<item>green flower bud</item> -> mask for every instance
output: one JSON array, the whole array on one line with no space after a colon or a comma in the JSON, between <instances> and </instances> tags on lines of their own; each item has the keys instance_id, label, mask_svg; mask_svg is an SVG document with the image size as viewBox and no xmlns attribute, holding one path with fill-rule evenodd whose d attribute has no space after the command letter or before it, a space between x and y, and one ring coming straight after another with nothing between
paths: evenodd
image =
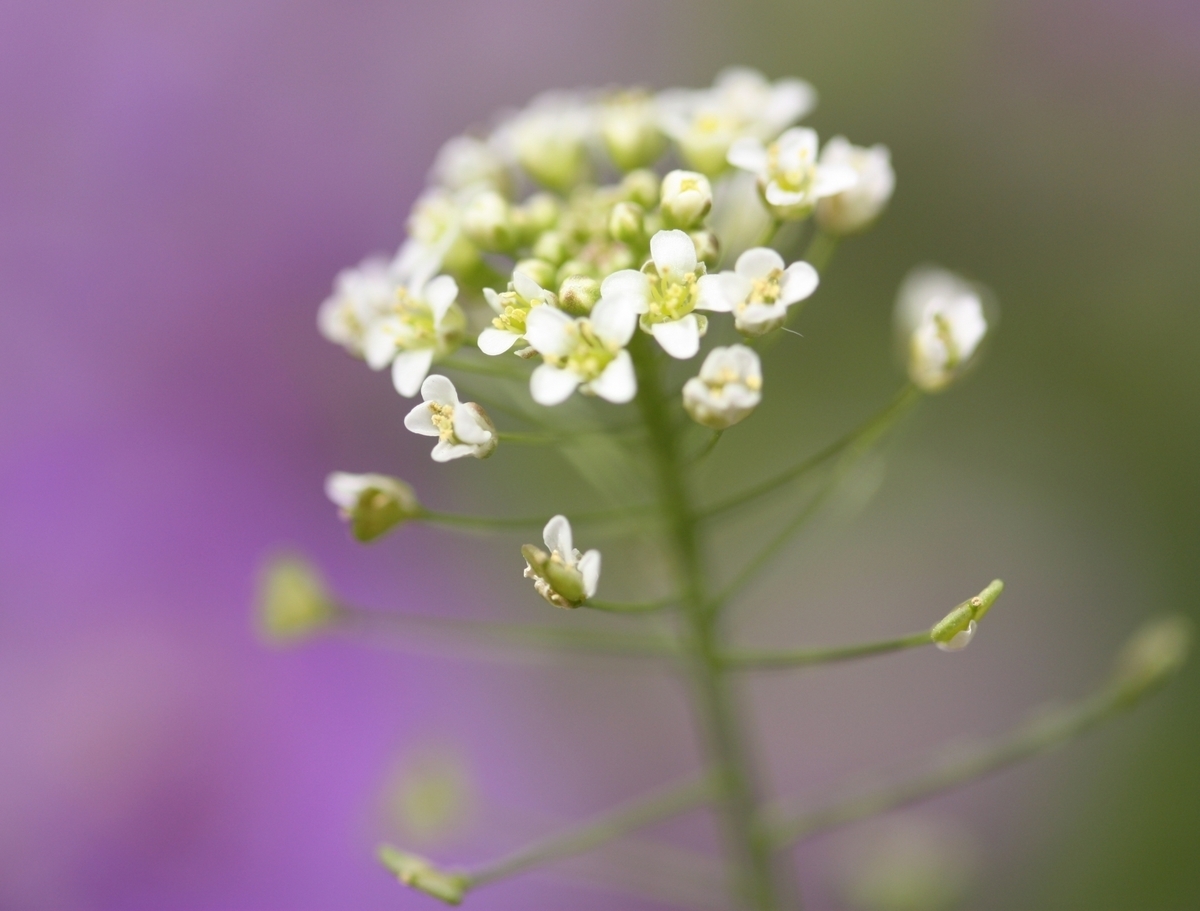
<instances>
[{"instance_id":1,"label":"green flower bud","mask_svg":"<svg viewBox=\"0 0 1200 911\"><path fill-rule=\"evenodd\" d=\"M291 555L277 557L268 562L262 570L256 608L256 618L259 631L267 640L279 643L290 643L306 638L330 623L335 615L335 609L322 580L315 569L301 557Z\"/></svg>"},{"instance_id":2,"label":"green flower bud","mask_svg":"<svg viewBox=\"0 0 1200 911\"><path fill-rule=\"evenodd\" d=\"M569 278L576 275L598 278L599 274L595 265L581 259L574 258L564 262L558 271L556 278L560 286Z\"/></svg>"},{"instance_id":3,"label":"green flower bud","mask_svg":"<svg viewBox=\"0 0 1200 911\"><path fill-rule=\"evenodd\" d=\"M644 211L639 204L625 201L617 203L613 208L610 215L608 225L608 232L614 240L633 246L642 246L646 241L644 230Z\"/></svg>"},{"instance_id":4,"label":"green flower bud","mask_svg":"<svg viewBox=\"0 0 1200 911\"><path fill-rule=\"evenodd\" d=\"M513 209L512 219L522 243L531 244L543 233L556 227L561 213L561 205L557 197L548 193L540 192L532 195L521 205Z\"/></svg>"},{"instance_id":5,"label":"green flower bud","mask_svg":"<svg viewBox=\"0 0 1200 911\"><path fill-rule=\"evenodd\" d=\"M552 264L537 258L519 260L514 267L514 272L522 272L543 288L553 287L558 269Z\"/></svg>"},{"instance_id":6,"label":"green flower bud","mask_svg":"<svg viewBox=\"0 0 1200 911\"><path fill-rule=\"evenodd\" d=\"M533 244L532 253L537 258L560 266L569 257L570 253L565 237L558 230L551 230L543 233Z\"/></svg>"},{"instance_id":7,"label":"green flower bud","mask_svg":"<svg viewBox=\"0 0 1200 911\"><path fill-rule=\"evenodd\" d=\"M419 856L384 845L379 848L379 859L401 883L451 905L460 905L469 887L469 878L464 874L440 870L429 861Z\"/></svg>"},{"instance_id":8,"label":"green flower bud","mask_svg":"<svg viewBox=\"0 0 1200 911\"><path fill-rule=\"evenodd\" d=\"M405 521L419 517L424 512L411 487L398 479L376 474L355 475L336 471L326 479L326 494L341 510L343 517L349 521L355 538L364 543L376 540Z\"/></svg>"},{"instance_id":9,"label":"green flower bud","mask_svg":"<svg viewBox=\"0 0 1200 911\"><path fill-rule=\"evenodd\" d=\"M518 232L514 222L512 208L504 197L495 191L489 190L476 194L466 205L462 218L462 228L467 237L478 247L489 252L507 252L515 246Z\"/></svg>"},{"instance_id":10,"label":"green flower bud","mask_svg":"<svg viewBox=\"0 0 1200 911\"><path fill-rule=\"evenodd\" d=\"M692 240L696 249L697 258L711 269L716 267L720 257L720 249L719 240L716 234L709 230L691 232L689 236Z\"/></svg>"},{"instance_id":11,"label":"green flower bud","mask_svg":"<svg viewBox=\"0 0 1200 911\"><path fill-rule=\"evenodd\" d=\"M1192 634L1192 625L1186 617L1177 615L1158 618L1143 625L1127 642L1119 654L1113 676L1113 683L1122 701L1133 702L1164 683L1184 666L1188 655Z\"/></svg>"},{"instance_id":12,"label":"green flower bud","mask_svg":"<svg viewBox=\"0 0 1200 911\"><path fill-rule=\"evenodd\" d=\"M585 275L573 275L566 278L562 283L559 290L559 305L562 310L576 316L583 316L589 314L600 297L600 283L595 279Z\"/></svg>"},{"instance_id":13,"label":"green flower bud","mask_svg":"<svg viewBox=\"0 0 1200 911\"><path fill-rule=\"evenodd\" d=\"M615 95L603 104L600 114L600 132L609 155L620 170L626 171L651 164L661 156L666 146L666 138L658 127L658 114L653 97L644 91L633 90Z\"/></svg>"},{"instance_id":14,"label":"green flower bud","mask_svg":"<svg viewBox=\"0 0 1200 911\"><path fill-rule=\"evenodd\" d=\"M966 647L974 637L978 622L990 609L1004 589L1002 580L994 580L978 595L959 604L931 629L930 637L940 650L947 651L957 651Z\"/></svg>"},{"instance_id":15,"label":"green flower bud","mask_svg":"<svg viewBox=\"0 0 1200 911\"><path fill-rule=\"evenodd\" d=\"M620 183L620 192L624 198L641 206L647 211L656 207L659 201L660 179L654 171L646 169L638 169L626 174Z\"/></svg>"},{"instance_id":16,"label":"green flower bud","mask_svg":"<svg viewBox=\"0 0 1200 911\"><path fill-rule=\"evenodd\" d=\"M712 187L705 176L697 172L677 170L668 173L663 179L661 189L661 210L667 227L688 230L699 226L712 207L713 199Z\"/></svg>"}]
</instances>

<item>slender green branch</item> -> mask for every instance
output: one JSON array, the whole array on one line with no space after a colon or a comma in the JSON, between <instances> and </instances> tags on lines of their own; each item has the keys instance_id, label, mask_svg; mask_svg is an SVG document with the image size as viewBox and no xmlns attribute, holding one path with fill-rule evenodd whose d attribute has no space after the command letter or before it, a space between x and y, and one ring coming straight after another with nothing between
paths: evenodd
<instances>
[{"instance_id":1,"label":"slender green branch","mask_svg":"<svg viewBox=\"0 0 1200 911\"><path fill-rule=\"evenodd\" d=\"M674 597L652 601L642 602L619 602L600 599L588 599L580 606L604 612L634 614L649 613L656 612L678 603L678 599Z\"/></svg>"},{"instance_id":2,"label":"slender green branch","mask_svg":"<svg viewBox=\"0 0 1200 911\"><path fill-rule=\"evenodd\" d=\"M429 524L449 527L484 530L539 529L543 527L548 519L547 515L519 517L490 517L455 514L425 509L415 520ZM600 511L575 513L570 516L573 525L604 522L645 515L653 510L652 506L641 504Z\"/></svg>"},{"instance_id":3,"label":"slender green branch","mask_svg":"<svg viewBox=\"0 0 1200 911\"><path fill-rule=\"evenodd\" d=\"M714 430L709 438L701 449L690 461L694 465L700 462L709 455L720 441L724 432L723 430Z\"/></svg>"},{"instance_id":4,"label":"slender green branch","mask_svg":"<svg viewBox=\"0 0 1200 911\"><path fill-rule=\"evenodd\" d=\"M772 492L850 449L872 442L888 430L920 400L921 393L914 385L905 385L886 407L863 425L798 464L755 486L700 510L697 514L698 518L707 519L743 505Z\"/></svg>"},{"instance_id":5,"label":"slender green branch","mask_svg":"<svg viewBox=\"0 0 1200 911\"><path fill-rule=\"evenodd\" d=\"M772 216L770 220L764 229L763 233L758 240L753 246L760 247L765 247L770 246L783 223L781 220Z\"/></svg>"},{"instance_id":6,"label":"slender green branch","mask_svg":"<svg viewBox=\"0 0 1200 911\"><path fill-rule=\"evenodd\" d=\"M845 646L790 650L743 650L731 651L722 656L722 665L731 670L764 670L783 669L838 662L894 652L934 644L929 629L909 635L891 639Z\"/></svg>"},{"instance_id":7,"label":"slender green branch","mask_svg":"<svg viewBox=\"0 0 1200 911\"><path fill-rule=\"evenodd\" d=\"M479 362L462 358L450 357L439 362L439 366L449 369L495 378L526 382L529 378L529 372L517 370L509 370L502 365Z\"/></svg>"},{"instance_id":8,"label":"slender green branch","mask_svg":"<svg viewBox=\"0 0 1200 911\"><path fill-rule=\"evenodd\" d=\"M804 253L802 258L822 273L827 269L839 242L837 237L816 229Z\"/></svg>"},{"instance_id":9,"label":"slender green branch","mask_svg":"<svg viewBox=\"0 0 1200 911\"><path fill-rule=\"evenodd\" d=\"M678 656L678 649L672 641L662 636L624 634L605 631L585 630L570 626L555 627L433 617L365 609L345 604L334 604L329 626L332 630L353 635L384 633L389 645L418 648L433 642L503 651L522 650L567 652L642 658L673 658Z\"/></svg>"},{"instance_id":10,"label":"slender green branch","mask_svg":"<svg viewBox=\"0 0 1200 911\"><path fill-rule=\"evenodd\" d=\"M956 787L1058 747L1130 709L1174 675L1186 660L1191 628L1184 618L1170 617L1147 624L1126 644L1112 678L1095 693L1067 706L1038 714L1006 735L975 746L945 751L924 761L913 770L886 783L846 793L818 807L797 813L775 810L763 821L772 843L782 848L815 832L869 817Z\"/></svg>"}]
</instances>

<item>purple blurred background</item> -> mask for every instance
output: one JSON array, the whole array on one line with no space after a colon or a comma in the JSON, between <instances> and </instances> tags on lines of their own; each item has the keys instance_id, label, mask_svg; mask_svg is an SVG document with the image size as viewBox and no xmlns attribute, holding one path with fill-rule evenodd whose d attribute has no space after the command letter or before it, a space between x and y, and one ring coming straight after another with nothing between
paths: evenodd
<instances>
[{"instance_id":1,"label":"purple blurred background","mask_svg":"<svg viewBox=\"0 0 1200 911\"><path fill-rule=\"evenodd\" d=\"M833 38L808 64L794 62L785 34L759 24L759 5L611 2L450 3L221 2L165 5L108 0L0 6L0 730L0 907L18 909L425 908L381 873L372 850L387 829L375 804L397 754L430 738L452 741L471 761L489 820L471 847L511 846L519 829L593 810L692 767L690 736L676 689L648 673L479 666L452 659L395 656L338 642L278 653L257 643L247 618L256 567L265 553L289 541L314 554L346 593L370 605L465 611L480 592L442 570L454 539L407 529L378 550L352 548L319 489L329 469L390 471L447 496L420 443L402 435L403 402L380 380L318 338L314 312L339 268L395 246L434 151L447 136L545 88L617 82L704 84L720 66L741 61L820 80L828 73L860 132L889 141L888 64L903 69L909 89L941 82L924 55L974 74L969 48L987 47L983 95L1000 110L1023 78L1060 74L1058 102L1096 93L1058 53L1065 46L1088 58L1121 45L1126 61L1195 61L1196 14L1191 4L1105 4L1078 43L1073 36L1087 4L1024 5L1005 14L982 2L948 15L937 36L921 38L937 4L919 4L896 39L871 4L849 4L838 30L827 12L815 14ZM915 745L936 726L906 728L868 695L888 679L882 669L846 697L841 672L808 689L815 705L841 693L850 705L809 712L835 743L831 753L780 766L789 788L835 775L864 733L837 740L854 717ZM880 580L916 559L941 565L929 540L886 558L888 544L909 529L893 512L853 552L811 569L818 596L874 553ZM629 901L535 877L479 894L477 908L632 908ZM1073 659L1071 618L1060 618L1027 657L1030 668L1066 659L1043 679L1029 674L1007 698L1012 705L1103 664L1102 656ZM912 459L943 486L943 505L983 487L971 508L1017 511L1006 489ZM1030 570L1048 603L1101 560L1057 555L1056 566ZM975 817L1000 829L998 857L1020 838L1018 815L995 790ZM1091 533L1086 518L1055 527L1054 509L1028 494L1047 538ZM998 562L1037 561L1039 538L1018 538ZM959 98L960 132L987 137L985 119ZM885 56L857 84L838 56ZM1092 584L1098 592L1143 577L1123 564ZM842 627L816 619L817 638L871 632L870 622ZM979 672L1001 680L1008 634ZM936 696L936 683L912 673L909 692ZM964 543L955 564L990 573ZM1013 259L1038 239L1007 236ZM767 686L765 704L792 698ZM966 698L945 709L972 713ZM918 591L910 618L924 617Z\"/></svg>"}]
</instances>

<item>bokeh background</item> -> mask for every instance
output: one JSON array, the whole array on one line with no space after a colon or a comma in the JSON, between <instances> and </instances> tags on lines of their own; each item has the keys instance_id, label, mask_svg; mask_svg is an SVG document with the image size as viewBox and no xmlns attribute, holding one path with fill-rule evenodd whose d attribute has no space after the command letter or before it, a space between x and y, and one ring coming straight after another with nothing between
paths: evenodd
<instances>
[{"instance_id":1,"label":"bokeh background","mask_svg":"<svg viewBox=\"0 0 1200 911\"><path fill-rule=\"evenodd\" d=\"M445 860L473 860L693 768L687 712L674 681L639 665L590 661L490 664L333 642L276 652L256 640L247 616L257 564L282 542L306 549L346 595L373 607L538 621L546 615L521 584L513 550L415 527L367 550L353 545L320 493L328 469L384 470L412 479L428 501L486 510L538 486L518 452L436 473L389 385L317 337L314 312L338 268L395 247L432 155L446 137L550 86L703 84L732 62L811 79L822 93L816 128L891 146L900 181L893 206L876 232L842 249L800 329L771 352L769 405L718 453L731 478L753 456L779 465L866 416L900 383L887 332L894 287L913 263L936 260L995 288L1004 318L983 370L922 409L875 472L884 482L869 504L851 503L797 543L746 601L738 620L744 641L836 642L919 627L997 574L1010 589L967 654L920 652L755 685L750 696L774 790L803 796L958 735L999 731L1048 698L1081 695L1101 677L1118 642L1147 615L1197 609L1195 570L1200 563L1200 173L1200 6L1180 0L738 2L223 2L171 4L108 1L2 4L0 19L0 907L18 909L298 909L431 907L391 882L371 856L379 837L429 836L429 852ZM1150 705L1061 752L892 820L970 847L964 908L1169 911L1200 907L1200 673L1195 666ZM552 875L536 875L477 894L478 909L662 907ZM432 764L473 794L456 833L396 831L404 783ZM812 908L840 908L870 826L815 839L796 854ZM685 821L666 834L703 849L704 821Z\"/></svg>"}]
</instances>

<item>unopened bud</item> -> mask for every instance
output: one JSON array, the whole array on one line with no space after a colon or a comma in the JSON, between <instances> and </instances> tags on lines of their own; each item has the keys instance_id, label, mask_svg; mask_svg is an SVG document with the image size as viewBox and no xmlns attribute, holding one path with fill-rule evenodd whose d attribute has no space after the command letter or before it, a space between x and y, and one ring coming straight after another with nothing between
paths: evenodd
<instances>
[{"instance_id":1,"label":"unopened bud","mask_svg":"<svg viewBox=\"0 0 1200 911\"><path fill-rule=\"evenodd\" d=\"M423 510L411 487L405 483L389 476L374 474L357 475L336 471L327 477L325 488L326 494L340 509L343 517L350 522L353 536L363 543L376 540L405 521L419 517Z\"/></svg>"},{"instance_id":2,"label":"unopened bud","mask_svg":"<svg viewBox=\"0 0 1200 911\"><path fill-rule=\"evenodd\" d=\"M660 179L654 171L647 169L639 169L630 172L624 176L619 187L624 198L641 206L645 211L656 207L659 201L660 189Z\"/></svg>"},{"instance_id":3,"label":"unopened bud","mask_svg":"<svg viewBox=\"0 0 1200 911\"><path fill-rule=\"evenodd\" d=\"M974 637L977 627L977 622L988 612L1004 589L1002 580L994 580L978 595L958 605L933 627L930 633L931 638L939 649L945 651L959 651L966 647Z\"/></svg>"},{"instance_id":4,"label":"unopened bud","mask_svg":"<svg viewBox=\"0 0 1200 911\"><path fill-rule=\"evenodd\" d=\"M532 252L535 257L559 266L571 254L562 233L556 230L545 231L533 244Z\"/></svg>"},{"instance_id":5,"label":"unopened bud","mask_svg":"<svg viewBox=\"0 0 1200 911\"><path fill-rule=\"evenodd\" d=\"M559 290L559 305L562 310L574 316L584 316L589 314L600 297L600 283L594 278L584 275L573 275L566 278L562 283Z\"/></svg>"},{"instance_id":6,"label":"unopened bud","mask_svg":"<svg viewBox=\"0 0 1200 911\"><path fill-rule=\"evenodd\" d=\"M470 240L483 250L491 252L503 252L511 249L515 245L517 233L510 204L497 192L489 190L476 194L467 205L463 213L462 226L464 232Z\"/></svg>"},{"instance_id":7,"label":"unopened bud","mask_svg":"<svg viewBox=\"0 0 1200 911\"><path fill-rule=\"evenodd\" d=\"M548 288L554 286L557 270L555 266L547 261L536 258L532 258L518 261L514 268L514 272L522 272L543 288Z\"/></svg>"},{"instance_id":8,"label":"unopened bud","mask_svg":"<svg viewBox=\"0 0 1200 911\"><path fill-rule=\"evenodd\" d=\"M1133 702L1164 683L1180 670L1188 656L1192 634L1192 623L1183 616L1175 615L1155 619L1142 626L1127 642L1118 656L1112 682L1123 700Z\"/></svg>"},{"instance_id":9,"label":"unopened bud","mask_svg":"<svg viewBox=\"0 0 1200 911\"><path fill-rule=\"evenodd\" d=\"M557 225L561 210L560 202L554 195L542 192L534 194L519 206L514 208L512 215L514 225L522 243L531 244L544 232L552 229Z\"/></svg>"},{"instance_id":10,"label":"unopened bud","mask_svg":"<svg viewBox=\"0 0 1200 911\"><path fill-rule=\"evenodd\" d=\"M297 556L282 556L273 559L264 566L261 574L256 616L259 631L268 640L284 643L297 641L307 637L328 624L334 617L335 609L324 585L316 570L305 560Z\"/></svg>"},{"instance_id":11,"label":"unopened bud","mask_svg":"<svg viewBox=\"0 0 1200 911\"><path fill-rule=\"evenodd\" d=\"M588 262L581 259L569 259L560 266L557 275L558 284L561 286L567 279L573 276L581 276L598 277L598 272L594 264Z\"/></svg>"},{"instance_id":12,"label":"unopened bud","mask_svg":"<svg viewBox=\"0 0 1200 911\"><path fill-rule=\"evenodd\" d=\"M645 243L644 222L644 211L639 204L625 201L617 203L613 208L609 218L608 227L610 236L615 240L633 246L640 246Z\"/></svg>"},{"instance_id":13,"label":"unopened bud","mask_svg":"<svg viewBox=\"0 0 1200 911\"><path fill-rule=\"evenodd\" d=\"M692 240L696 250L697 259L704 263L709 269L714 269L720 260L720 246L718 237L714 232L707 230L690 232L689 236Z\"/></svg>"},{"instance_id":14,"label":"unopened bud","mask_svg":"<svg viewBox=\"0 0 1200 911\"><path fill-rule=\"evenodd\" d=\"M691 229L700 225L712 206L713 196L711 185L705 176L697 172L675 170L668 173L663 179L661 187L661 208L665 222L669 228Z\"/></svg>"},{"instance_id":15,"label":"unopened bud","mask_svg":"<svg viewBox=\"0 0 1200 911\"><path fill-rule=\"evenodd\" d=\"M379 848L379 858L388 870L404 885L451 905L460 905L469 887L469 878L464 874L441 870L425 858L384 845Z\"/></svg>"},{"instance_id":16,"label":"unopened bud","mask_svg":"<svg viewBox=\"0 0 1200 911\"><path fill-rule=\"evenodd\" d=\"M652 164L660 157L666 146L666 138L659 128L658 115L653 97L642 91L632 91L619 94L606 101L601 108L600 123L601 134L609 155L620 170L626 171Z\"/></svg>"}]
</instances>

